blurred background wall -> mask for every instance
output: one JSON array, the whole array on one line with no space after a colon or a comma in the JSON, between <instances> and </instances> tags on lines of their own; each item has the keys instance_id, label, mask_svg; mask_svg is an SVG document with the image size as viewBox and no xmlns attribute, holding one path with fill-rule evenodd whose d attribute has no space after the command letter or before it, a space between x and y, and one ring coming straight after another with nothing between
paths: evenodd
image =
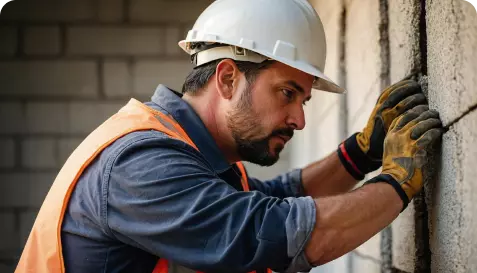
<instances>
[{"instance_id":1,"label":"blurred background wall","mask_svg":"<svg viewBox=\"0 0 477 273\"><path fill-rule=\"evenodd\" d=\"M436 166L427 170L425 191L390 227L348 255L312 271L353 273L362 272L477 272L477 205L473 202L477 197L477 89L477 13L471 5L462 0L310 0L320 14L327 35L328 51L326 73L334 80L347 88L349 92L343 96L317 92L306 108L307 128L299 132L283 153L279 162L271 168L262 168L247 163L248 171L254 176L265 179L294 168L303 167L335 150L341 140L363 127L382 89L412 72L419 72L432 109L439 109L447 131L444 137L442 153L435 156ZM187 56L176 44L191 27L199 13L214 0L16 0L3 7L0 17L0 272L12 272L46 192L67 157L86 135L133 97L143 101L148 101L156 86L162 83L179 90L185 76L192 67Z\"/></svg>"}]
</instances>

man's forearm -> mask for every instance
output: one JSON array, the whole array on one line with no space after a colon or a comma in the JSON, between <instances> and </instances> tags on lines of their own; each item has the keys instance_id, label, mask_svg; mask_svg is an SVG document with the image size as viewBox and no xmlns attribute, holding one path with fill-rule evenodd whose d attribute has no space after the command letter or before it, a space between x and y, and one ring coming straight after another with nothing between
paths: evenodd
<instances>
[{"instance_id":1,"label":"man's forearm","mask_svg":"<svg viewBox=\"0 0 477 273\"><path fill-rule=\"evenodd\" d=\"M334 152L325 158L308 166L302 170L302 182L306 195L316 198L338 194L347 192L355 186L357 182L346 170L342 164L336 152Z\"/></svg>"},{"instance_id":2,"label":"man's forearm","mask_svg":"<svg viewBox=\"0 0 477 273\"><path fill-rule=\"evenodd\" d=\"M403 203L393 187L385 183L377 183L368 185L349 193L314 200L317 208L315 228L305 250L307 258L312 265L320 265L333 260L351 251L369 239L393 221L399 214L403 206Z\"/></svg>"}]
</instances>

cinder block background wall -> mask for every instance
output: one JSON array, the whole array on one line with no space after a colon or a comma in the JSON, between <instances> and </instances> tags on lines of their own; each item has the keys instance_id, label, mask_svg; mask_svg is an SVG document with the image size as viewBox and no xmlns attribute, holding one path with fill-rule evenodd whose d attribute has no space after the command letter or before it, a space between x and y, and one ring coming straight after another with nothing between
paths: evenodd
<instances>
[{"instance_id":1,"label":"cinder block background wall","mask_svg":"<svg viewBox=\"0 0 477 273\"><path fill-rule=\"evenodd\" d=\"M184 78L192 68L189 57L176 44L186 36L199 14L214 0L70 0L66 1L46 0L16 0L3 7L0 16L0 223L0 272L13 272L22 249L43 199L60 168L73 150L89 133L133 97L148 102L158 84L165 84L177 90L181 89ZM289 147L275 167L264 169L248 163L249 172L256 177L271 178L282 170L289 170Z\"/></svg>"},{"instance_id":2,"label":"cinder block background wall","mask_svg":"<svg viewBox=\"0 0 477 273\"><path fill-rule=\"evenodd\" d=\"M350 90L346 96L317 92L306 109L307 128L298 134L284 152L279 163L271 168L260 168L251 164L247 166L252 175L265 179L292 168L302 167L334 151L341 140L363 127L381 90L412 71L419 72L432 108L439 110L448 132L444 136L442 153L436 155L437 167L429 171L425 192L391 226L351 253L313 272L361 272L477 272L477 222L473 219L477 214L477 205L471 201L477 198L476 169L477 155L477 14L473 7L462 0L310 0L320 14L326 31L328 47L327 75ZM146 102L160 82L178 90L191 66L186 55L177 47L177 43L191 27L195 19L212 0L77 0L61 1L15 0L5 6L0 15L0 238L0 272L12 272L40 205L57 172L70 153L88 133L123 105L131 96Z\"/></svg>"}]
</instances>

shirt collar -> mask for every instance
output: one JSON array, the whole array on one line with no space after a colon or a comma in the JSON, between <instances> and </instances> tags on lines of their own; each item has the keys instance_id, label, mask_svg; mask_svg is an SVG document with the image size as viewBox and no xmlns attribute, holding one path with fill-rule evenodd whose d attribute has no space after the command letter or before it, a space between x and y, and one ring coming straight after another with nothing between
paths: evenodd
<instances>
[{"instance_id":1,"label":"shirt collar","mask_svg":"<svg viewBox=\"0 0 477 273\"><path fill-rule=\"evenodd\" d=\"M182 99L182 94L170 89L163 85L159 85L151 99L154 104L161 108L162 111L172 116L182 127L200 151L210 163L216 172L223 173L232 167L227 161L211 135L198 115L188 103Z\"/></svg>"}]
</instances>

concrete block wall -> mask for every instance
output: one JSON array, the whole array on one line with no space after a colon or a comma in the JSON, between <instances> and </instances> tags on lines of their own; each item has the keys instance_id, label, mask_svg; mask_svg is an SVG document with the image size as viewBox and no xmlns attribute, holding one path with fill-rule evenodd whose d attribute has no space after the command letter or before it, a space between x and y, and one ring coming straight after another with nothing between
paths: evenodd
<instances>
[{"instance_id":1,"label":"concrete block wall","mask_svg":"<svg viewBox=\"0 0 477 273\"><path fill-rule=\"evenodd\" d=\"M329 272L477 272L477 238L475 218L477 212L475 202L477 187L474 180L477 161L477 89L477 14L475 8L466 1L458 0L433 1L429 0L377 0L363 1L345 0L335 2L311 1L324 20L327 36L341 35L345 45L340 58L344 63L340 70L342 80L349 92L345 97L344 109L340 112L346 119L346 136L362 128L380 92L387 86L400 80L411 73L417 73L431 108L439 110L446 130L442 143L436 146L441 152L434 152L429 165L425 170L425 189L394 222L391 226L349 254L345 263L339 259L333 262L348 265L342 268L322 266ZM334 9L341 8L344 17L339 26L326 23L328 11ZM309 131L300 137L310 143L321 142L315 132ZM314 104L314 108L327 108L327 101ZM301 160L301 165L306 165L312 157ZM333 125L327 124L328 129L334 130ZM339 115L329 111L334 118Z\"/></svg>"},{"instance_id":2,"label":"concrete block wall","mask_svg":"<svg viewBox=\"0 0 477 273\"><path fill-rule=\"evenodd\" d=\"M431 267L432 272L477 272L477 239L476 224L477 206L475 202L477 195L475 180L476 174L477 150L476 146L477 136L477 111L472 111L455 123L445 135L441 161L442 168L436 185L433 191L433 204L429 219L430 231L430 248L432 252Z\"/></svg>"},{"instance_id":3,"label":"concrete block wall","mask_svg":"<svg viewBox=\"0 0 477 273\"><path fill-rule=\"evenodd\" d=\"M195 19L212 0L87 0L53 1L16 0L3 7L0 16L0 223L0 272L13 272L40 205L57 173L70 154L93 129L114 113L132 97L145 101L149 100L159 82L176 89L181 89L183 80L192 67L187 56L177 45L194 23Z\"/></svg>"},{"instance_id":4,"label":"concrete block wall","mask_svg":"<svg viewBox=\"0 0 477 273\"><path fill-rule=\"evenodd\" d=\"M430 209L429 216L429 241L431 253L431 272L477 272L477 248L476 223L475 219L477 212L475 202L477 187L475 180L477 161L477 88L477 14L475 8L466 1L447 0L445 1L427 1L427 20L429 95L431 106L440 110L442 119L448 131L444 137L442 154L439 159L440 165L439 173L433 184L428 184L427 197ZM444 19L448 26L444 28L439 26Z\"/></svg>"}]
</instances>

